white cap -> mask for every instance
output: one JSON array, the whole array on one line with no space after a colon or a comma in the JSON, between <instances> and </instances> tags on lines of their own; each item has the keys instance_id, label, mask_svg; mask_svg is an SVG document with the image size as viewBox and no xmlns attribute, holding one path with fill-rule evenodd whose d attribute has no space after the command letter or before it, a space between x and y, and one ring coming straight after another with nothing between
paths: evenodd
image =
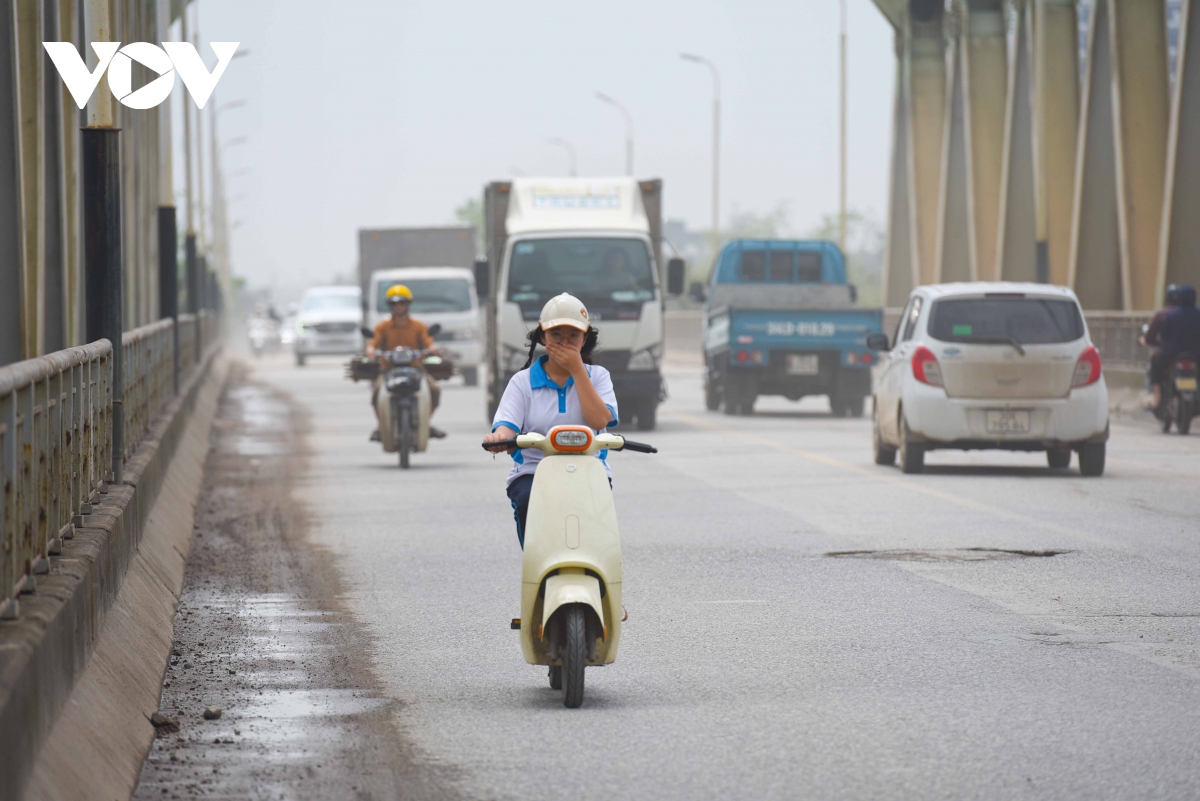
<instances>
[{"instance_id":1,"label":"white cap","mask_svg":"<svg viewBox=\"0 0 1200 801\"><path fill-rule=\"evenodd\" d=\"M586 332L590 325L588 313L583 303L577 298L567 293L563 293L549 300L544 306L539 319L541 328L545 330L563 325L567 325Z\"/></svg>"}]
</instances>

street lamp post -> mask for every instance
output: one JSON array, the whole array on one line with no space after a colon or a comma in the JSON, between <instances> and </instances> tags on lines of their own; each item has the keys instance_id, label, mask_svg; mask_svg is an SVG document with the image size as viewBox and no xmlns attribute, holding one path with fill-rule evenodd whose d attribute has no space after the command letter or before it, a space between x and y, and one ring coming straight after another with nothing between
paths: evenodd
<instances>
[{"instance_id":1,"label":"street lamp post","mask_svg":"<svg viewBox=\"0 0 1200 801\"><path fill-rule=\"evenodd\" d=\"M719 73L715 65L708 59L698 55L685 53L680 56L685 60L702 64L708 67L711 72L713 81L712 156L712 214L711 225L712 247L714 260L720 245L719 222L719 196L720 110L720 82Z\"/></svg>"},{"instance_id":2,"label":"street lamp post","mask_svg":"<svg viewBox=\"0 0 1200 801\"><path fill-rule=\"evenodd\" d=\"M598 99L617 108L624 117L626 125L626 173L629 177L633 175L633 156L634 150L632 117L628 109L610 96L602 92L597 91L596 95Z\"/></svg>"},{"instance_id":3,"label":"street lamp post","mask_svg":"<svg viewBox=\"0 0 1200 801\"><path fill-rule=\"evenodd\" d=\"M577 174L576 163L576 152L572 143L565 139L560 137L547 138L547 144L560 146L565 148L568 154L569 176L575 178Z\"/></svg>"},{"instance_id":4,"label":"street lamp post","mask_svg":"<svg viewBox=\"0 0 1200 801\"><path fill-rule=\"evenodd\" d=\"M847 7L846 0L840 0L840 40L839 45L840 67L840 88L839 111L840 122L839 167L839 244L844 256L847 244Z\"/></svg>"}]
</instances>

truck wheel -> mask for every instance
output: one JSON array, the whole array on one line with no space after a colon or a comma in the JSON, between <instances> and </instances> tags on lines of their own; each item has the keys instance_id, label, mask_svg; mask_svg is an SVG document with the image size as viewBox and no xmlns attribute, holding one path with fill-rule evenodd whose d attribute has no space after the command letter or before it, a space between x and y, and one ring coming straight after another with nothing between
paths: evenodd
<instances>
[{"instance_id":1,"label":"truck wheel","mask_svg":"<svg viewBox=\"0 0 1200 801\"><path fill-rule=\"evenodd\" d=\"M1106 453L1106 443L1101 443L1083 445L1078 452L1079 467L1081 475L1088 477L1094 477L1102 475L1105 467Z\"/></svg>"},{"instance_id":2,"label":"truck wheel","mask_svg":"<svg viewBox=\"0 0 1200 801\"><path fill-rule=\"evenodd\" d=\"M472 387L477 386L478 382L478 367L466 367L461 370L465 385Z\"/></svg>"},{"instance_id":3,"label":"truck wheel","mask_svg":"<svg viewBox=\"0 0 1200 801\"><path fill-rule=\"evenodd\" d=\"M563 621L564 645L562 651L562 661L561 680L564 706L568 708L578 708L582 703L584 691L584 678L587 650L587 629L585 611L581 604L572 604L563 609Z\"/></svg>"},{"instance_id":4,"label":"truck wheel","mask_svg":"<svg viewBox=\"0 0 1200 801\"><path fill-rule=\"evenodd\" d=\"M840 396L830 395L829 400L831 411L831 415L836 418L843 418L846 414L846 407L845 402Z\"/></svg>"},{"instance_id":5,"label":"truck wheel","mask_svg":"<svg viewBox=\"0 0 1200 801\"><path fill-rule=\"evenodd\" d=\"M727 379L722 387L722 412L726 415L737 415L740 410L740 392Z\"/></svg>"},{"instance_id":6,"label":"truck wheel","mask_svg":"<svg viewBox=\"0 0 1200 801\"><path fill-rule=\"evenodd\" d=\"M657 403L653 400L648 400L638 407L636 415L636 426L638 430L645 431L649 431L655 429L656 423Z\"/></svg>"},{"instance_id":7,"label":"truck wheel","mask_svg":"<svg viewBox=\"0 0 1200 801\"><path fill-rule=\"evenodd\" d=\"M847 416L853 418L861 418L863 414L865 405L865 398L861 396L857 396L845 400L845 407Z\"/></svg>"},{"instance_id":8,"label":"truck wheel","mask_svg":"<svg viewBox=\"0 0 1200 801\"><path fill-rule=\"evenodd\" d=\"M754 407L757 397L757 393L752 390L748 390L743 395L739 407L740 414L744 416L751 416L754 412Z\"/></svg>"},{"instance_id":9,"label":"truck wheel","mask_svg":"<svg viewBox=\"0 0 1200 801\"><path fill-rule=\"evenodd\" d=\"M710 371L706 377L704 384L705 398L705 404L708 411L717 411L720 407L721 396Z\"/></svg>"},{"instance_id":10,"label":"truck wheel","mask_svg":"<svg viewBox=\"0 0 1200 801\"><path fill-rule=\"evenodd\" d=\"M891 466L895 464L897 452L896 448L889 446L884 442L879 424L877 412L873 417L873 440L874 460L877 465Z\"/></svg>"},{"instance_id":11,"label":"truck wheel","mask_svg":"<svg viewBox=\"0 0 1200 801\"><path fill-rule=\"evenodd\" d=\"M304 367L306 363L306 355L302 353L295 353L295 360L297 367Z\"/></svg>"},{"instance_id":12,"label":"truck wheel","mask_svg":"<svg viewBox=\"0 0 1200 801\"><path fill-rule=\"evenodd\" d=\"M910 474L923 472L925 451L922 446L913 441L913 436L906 420L902 416L901 421L901 442L899 450L900 467L904 473Z\"/></svg>"}]
</instances>

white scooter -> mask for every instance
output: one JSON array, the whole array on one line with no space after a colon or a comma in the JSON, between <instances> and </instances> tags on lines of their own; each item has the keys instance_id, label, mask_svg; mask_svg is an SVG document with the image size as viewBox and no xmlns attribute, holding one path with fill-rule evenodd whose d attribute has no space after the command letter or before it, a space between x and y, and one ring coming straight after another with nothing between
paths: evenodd
<instances>
[{"instance_id":1,"label":"white scooter","mask_svg":"<svg viewBox=\"0 0 1200 801\"><path fill-rule=\"evenodd\" d=\"M604 466L595 455L602 450L627 450L656 454L656 448L611 434L595 434L585 426L556 426L546 435L527 433L505 441L484 443L485 450L507 445L541 450L545 455L536 468L525 527L522 578L521 618L512 620L512 628L520 630L523 653L528 663L549 666L550 687L561 690L565 707L580 707L584 695L584 667L611 664L617 656L622 616L622 568L619 533L611 489Z\"/></svg>"}]
</instances>

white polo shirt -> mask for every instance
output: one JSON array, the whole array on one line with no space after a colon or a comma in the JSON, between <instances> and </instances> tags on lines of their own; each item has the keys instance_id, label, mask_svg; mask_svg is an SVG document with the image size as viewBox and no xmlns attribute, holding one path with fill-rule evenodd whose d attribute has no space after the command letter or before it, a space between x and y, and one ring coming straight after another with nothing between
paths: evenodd
<instances>
[{"instance_id":1,"label":"white polo shirt","mask_svg":"<svg viewBox=\"0 0 1200 801\"><path fill-rule=\"evenodd\" d=\"M583 415L573 377L568 378L565 386L560 386L551 380L546 373L544 365L549 356L543 355L528 368L517 373L511 378L500 401L494 420L492 432L504 425L517 433L534 433L547 434L551 428L560 425L588 425ZM585 365L594 387L610 412L608 427L618 424L618 409L610 374L605 368L597 365ZM507 478L508 485L520 476L534 473L537 464L545 455L538 449L521 449L512 454L514 465ZM597 453L611 479L611 471L606 460L607 450Z\"/></svg>"}]
</instances>

